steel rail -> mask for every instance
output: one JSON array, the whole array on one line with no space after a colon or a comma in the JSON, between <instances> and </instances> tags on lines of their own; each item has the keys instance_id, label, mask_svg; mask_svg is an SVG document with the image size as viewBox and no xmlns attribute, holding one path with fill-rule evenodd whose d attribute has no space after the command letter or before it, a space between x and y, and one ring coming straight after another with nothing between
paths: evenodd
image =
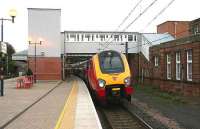
<instances>
[{"instance_id":1,"label":"steel rail","mask_svg":"<svg viewBox=\"0 0 200 129\"><path fill-rule=\"evenodd\" d=\"M105 120L106 120L106 123L108 123L111 129L122 129L120 128L125 129L123 128L130 129L134 128L149 129L153 129L150 125L146 123L143 119L138 116L139 115L134 114L122 106L118 104L119 108L114 107L112 108L116 108L115 109L107 111L107 107L101 108L100 109L98 108L102 115L103 115Z\"/></svg>"}]
</instances>

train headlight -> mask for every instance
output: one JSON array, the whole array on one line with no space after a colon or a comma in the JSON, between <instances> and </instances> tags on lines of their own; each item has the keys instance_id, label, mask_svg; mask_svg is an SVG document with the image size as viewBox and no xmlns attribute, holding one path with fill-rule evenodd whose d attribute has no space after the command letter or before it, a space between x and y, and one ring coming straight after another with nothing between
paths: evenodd
<instances>
[{"instance_id":1,"label":"train headlight","mask_svg":"<svg viewBox=\"0 0 200 129\"><path fill-rule=\"evenodd\" d=\"M131 81L130 77L128 77L124 79L125 86L130 86Z\"/></svg>"},{"instance_id":2,"label":"train headlight","mask_svg":"<svg viewBox=\"0 0 200 129\"><path fill-rule=\"evenodd\" d=\"M103 88L106 84L106 81L102 79L98 79L99 87Z\"/></svg>"}]
</instances>

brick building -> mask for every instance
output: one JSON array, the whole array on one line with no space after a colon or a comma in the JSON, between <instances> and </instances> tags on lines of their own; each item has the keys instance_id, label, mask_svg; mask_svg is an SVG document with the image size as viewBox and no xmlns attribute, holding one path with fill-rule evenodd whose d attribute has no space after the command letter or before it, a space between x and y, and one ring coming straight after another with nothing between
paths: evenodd
<instances>
[{"instance_id":1,"label":"brick building","mask_svg":"<svg viewBox=\"0 0 200 129\"><path fill-rule=\"evenodd\" d=\"M140 61L141 65L139 70L141 75L140 79L144 83L149 84L160 87L161 89L162 90L170 92L177 92L184 95L200 96L200 35L198 34L199 35L194 35L176 40L164 43L150 47L150 60L151 61L147 62L144 57L140 56Z\"/></svg>"},{"instance_id":2,"label":"brick building","mask_svg":"<svg viewBox=\"0 0 200 129\"><path fill-rule=\"evenodd\" d=\"M190 21L167 21L163 23L162 23L157 26L157 33L166 33L166 32L170 34L177 39L179 38L183 38L184 37L189 36L189 27Z\"/></svg>"},{"instance_id":3,"label":"brick building","mask_svg":"<svg viewBox=\"0 0 200 129\"><path fill-rule=\"evenodd\" d=\"M196 19L190 22L189 26L190 34L190 35L199 34L200 32L200 18L199 18L197 19Z\"/></svg>"}]
</instances>

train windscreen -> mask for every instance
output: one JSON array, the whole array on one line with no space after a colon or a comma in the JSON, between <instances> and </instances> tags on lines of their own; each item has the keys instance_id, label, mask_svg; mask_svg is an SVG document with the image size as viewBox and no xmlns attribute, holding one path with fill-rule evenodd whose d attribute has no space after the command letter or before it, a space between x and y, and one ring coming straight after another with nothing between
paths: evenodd
<instances>
[{"instance_id":1,"label":"train windscreen","mask_svg":"<svg viewBox=\"0 0 200 129\"><path fill-rule=\"evenodd\" d=\"M124 65L121 57L119 53L110 51L106 52L104 52L100 53L99 58L100 68L102 73L119 73L124 72Z\"/></svg>"}]
</instances>

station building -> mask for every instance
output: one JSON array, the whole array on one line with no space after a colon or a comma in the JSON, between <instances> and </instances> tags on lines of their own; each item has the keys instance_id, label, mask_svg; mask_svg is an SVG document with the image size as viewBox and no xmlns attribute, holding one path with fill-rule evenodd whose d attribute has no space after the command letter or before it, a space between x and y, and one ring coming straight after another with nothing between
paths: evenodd
<instances>
[{"instance_id":1,"label":"station building","mask_svg":"<svg viewBox=\"0 0 200 129\"><path fill-rule=\"evenodd\" d=\"M151 68L151 76L149 77L151 84L155 85L159 85L162 90L165 90L171 92L177 92L181 93L185 95L190 95L199 96L200 94L200 36L198 35L194 35L180 39L168 42L158 45L156 45L150 48Z\"/></svg>"},{"instance_id":2,"label":"station building","mask_svg":"<svg viewBox=\"0 0 200 129\"><path fill-rule=\"evenodd\" d=\"M181 32L187 32L185 36L181 35L178 39L157 45L151 46L149 50L150 52L150 61L146 61L146 59L141 57L141 71L142 71L140 79L142 83L149 85L153 85L161 88L162 90L175 93L178 93L189 96L200 96L200 30L199 32L200 19L197 19L190 22L185 28L189 28ZM173 26L171 29L169 26L168 30L173 30ZM162 24L157 27L162 28ZM162 32L165 33L167 32Z\"/></svg>"},{"instance_id":3,"label":"station building","mask_svg":"<svg viewBox=\"0 0 200 129\"><path fill-rule=\"evenodd\" d=\"M157 33L166 33L166 32L170 34L176 39L182 38L188 36L189 36L190 33L189 28L190 25L190 21L167 21L163 23L162 23L157 26Z\"/></svg>"},{"instance_id":4,"label":"station building","mask_svg":"<svg viewBox=\"0 0 200 129\"><path fill-rule=\"evenodd\" d=\"M128 42L128 53L131 54L142 52L149 61L149 47L152 46L152 42L149 40L153 40L153 36L158 38L167 36L171 37L163 40L158 43L173 40L173 37L168 34L143 34L136 32L123 32L101 31L65 31L61 32L61 9L50 9L32 8L28 8L28 27L29 45L27 54L28 60L28 67L32 69L33 73L37 75L36 76L37 80L58 80L65 76L66 69L68 69L69 64L75 63L81 60L86 60L94 54L100 52L104 50L115 50L119 52L125 53L126 49L125 42ZM153 42L157 44L157 42Z\"/></svg>"},{"instance_id":5,"label":"station building","mask_svg":"<svg viewBox=\"0 0 200 129\"><path fill-rule=\"evenodd\" d=\"M133 83L151 84L159 87L164 90L176 92L180 92L186 95L200 95L199 85L200 81L200 65L199 31L198 19L190 22L186 21L170 21L158 25L158 33L121 32L103 31L65 31L61 32L61 9L52 9L30 8L28 10L28 26L29 46L27 51L27 56L28 68L30 68L36 76L37 80L59 80L65 77L67 70L70 69L69 65L75 63L89 59L93 55L104 50L115 50L124 53L128 50L128 59L132 75L132 79ZM128 42L128 46L126 50L125 43ZM15 54L16 58L19 55Z\"/></svg>"}]
</instances>

